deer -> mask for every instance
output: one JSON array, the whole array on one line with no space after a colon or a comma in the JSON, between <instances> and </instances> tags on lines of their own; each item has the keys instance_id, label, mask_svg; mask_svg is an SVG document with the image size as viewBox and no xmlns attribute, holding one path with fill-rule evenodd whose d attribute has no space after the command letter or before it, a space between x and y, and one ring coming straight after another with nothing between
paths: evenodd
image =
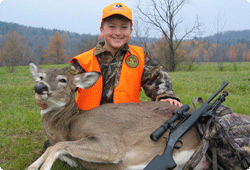
<instances>
[{"instance_id":1,"label":"deer","mask_svg":"<svg viewBox=\"0 0 250 170\"><path fill-rule=\"evenodd\" d=\"M52 168L53 164L58 158L66 162L73 167L81 166L87 169L108 170L142 170L155 156L163 153L166 146L166 139L162 138L155 142L150 139L150 134L167 120L171 118L173 111L180 109L179 107L163 101L149 101L136 103L104 104L87 111L80 110L77 106L75 100L74 89L78 88L87 89L92 87L100 76L99 72L87 72L75 75L69 74L63 69L59 69L51 68L46 70L30 61L29 67L33 80L37 83L34 88L38 95L39 99L47 103L49 107L45 110L41 110L41 115L44 132L51 144L39 158L26 169L29 170L48 170ZM193 154L200 141L196 128L192 128L181 138L183 145L179 150L175 149L173 153L173 157L177 164L176 169L181 169ZM209 165L204 157L197 166L196 169L207 169ZM163 135L167 136L169 132L167 132Z\"/></svg>"}]
</instances>

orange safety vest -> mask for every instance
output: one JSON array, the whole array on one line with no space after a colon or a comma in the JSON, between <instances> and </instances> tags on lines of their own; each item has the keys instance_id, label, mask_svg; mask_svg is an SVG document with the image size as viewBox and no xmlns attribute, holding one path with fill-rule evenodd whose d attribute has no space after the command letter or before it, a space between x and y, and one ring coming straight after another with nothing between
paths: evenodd
<instances>
[{"instance_id":1,"label":"orange safety vest","mask_svg":"<svg viewBox=\"0 0 250 170\"><path fill-rule=\"evenodd\" d=\"M131 55L128 51L125 55L122 65L121 73L119 82L118 86L114 88L113 103L135 103L140 102L141 80L142 75L145 62L144 52L142 48L134 46L129 45ZM84 89L78 88L78 91L76 99L77 106L82 110L87 110L91 109L100 105L102 95L103 85L103 80L102 75L92 87L88 89ZM95 48L91 50L72 58L70 62L71 64L73 59L76 59L84 70L88 72L93 71L101 72L100 66L98 61L94 53Z\"/></svg>"}]
</instances>

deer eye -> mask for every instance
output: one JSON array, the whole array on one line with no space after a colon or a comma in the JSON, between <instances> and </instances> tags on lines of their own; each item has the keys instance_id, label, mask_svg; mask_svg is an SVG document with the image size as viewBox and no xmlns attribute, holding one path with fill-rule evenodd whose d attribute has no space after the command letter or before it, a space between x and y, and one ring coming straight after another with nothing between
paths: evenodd
<instances>
[{"instance_id":1,"label":"deer eye","mask_svg":"<svg viewBox=\"0 0 250 170\"><path fill-rule=\"evenodd\" d=\"M64 83L68 82L64 79L60 79L59 82Z\"/></svg>"}]
</instances>

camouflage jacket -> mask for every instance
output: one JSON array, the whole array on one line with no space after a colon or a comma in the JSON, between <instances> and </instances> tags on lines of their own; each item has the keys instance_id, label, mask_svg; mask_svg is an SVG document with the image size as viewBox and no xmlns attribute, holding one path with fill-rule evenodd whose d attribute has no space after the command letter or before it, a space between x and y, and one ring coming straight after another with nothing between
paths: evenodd
<instances>
[{"instance_id":1,"label":"camouflage jacket","mask_svg":"<svg viewBox=\"0 0 250 170\"><path fill-rule=\"evenodd\" d=\"M235 170L240 170L249 168L250 164L250 151L249 147L250 143L250 118L248 117L234 112L225 105L221 105L216 111L215 115L206 123L197 122L197 128L202 138L200 144L195 152L183 169L184 170L194 169L195 166L199 163L202 158L205 153L207 158L211 162L213 166L208 169Z\"/></svg>"},{"instance_id":2,"label":"camouflage jacket","mask_svg":"<svg viewBox=\"0 0 250 170\"><path fill-rule=\"evenodd\" d=\"M117 52L115 56L112 56L112 54L104 48L104 42L99 42L96 47L94 54L97 57L100 67L103 78L103 90L102 95L101 104L108 103L113 103L113 96L114 88L118 85L122 66L122 62L124 57L126 53L131 51L127 43L122 49ZM168 98L172 98L181 101L178 97L173 91L172 83L170 78L166 71L155 61L150 58L146 52L145 57L145 64L141 80L141 84L147 96L151 98L154 102L157 99ZM79 73L86 72L75 59L70 65L73 66L77 69Z\"/></svg>"}]
</instances>

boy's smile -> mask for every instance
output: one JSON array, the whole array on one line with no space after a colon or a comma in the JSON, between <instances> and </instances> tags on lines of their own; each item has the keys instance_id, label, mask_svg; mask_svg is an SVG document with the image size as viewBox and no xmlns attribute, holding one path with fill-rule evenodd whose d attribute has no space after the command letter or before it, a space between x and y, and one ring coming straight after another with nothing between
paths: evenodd
<instances>
[{"instance_id":1,"label":"boy's smile","mask_svg":"<svg viewBox=\"0 0 250 170\"><path fill-rule=\"evenodd\" d=\"M132 32L131 23L131 22L126 19L123 19L113 18L104 22L102 27L100 28L101 32L101 36L104 37L105 41L105 43L104 47L114 55L119 50L126 44L131 37Z\"/></svg>"}]
</instances>

